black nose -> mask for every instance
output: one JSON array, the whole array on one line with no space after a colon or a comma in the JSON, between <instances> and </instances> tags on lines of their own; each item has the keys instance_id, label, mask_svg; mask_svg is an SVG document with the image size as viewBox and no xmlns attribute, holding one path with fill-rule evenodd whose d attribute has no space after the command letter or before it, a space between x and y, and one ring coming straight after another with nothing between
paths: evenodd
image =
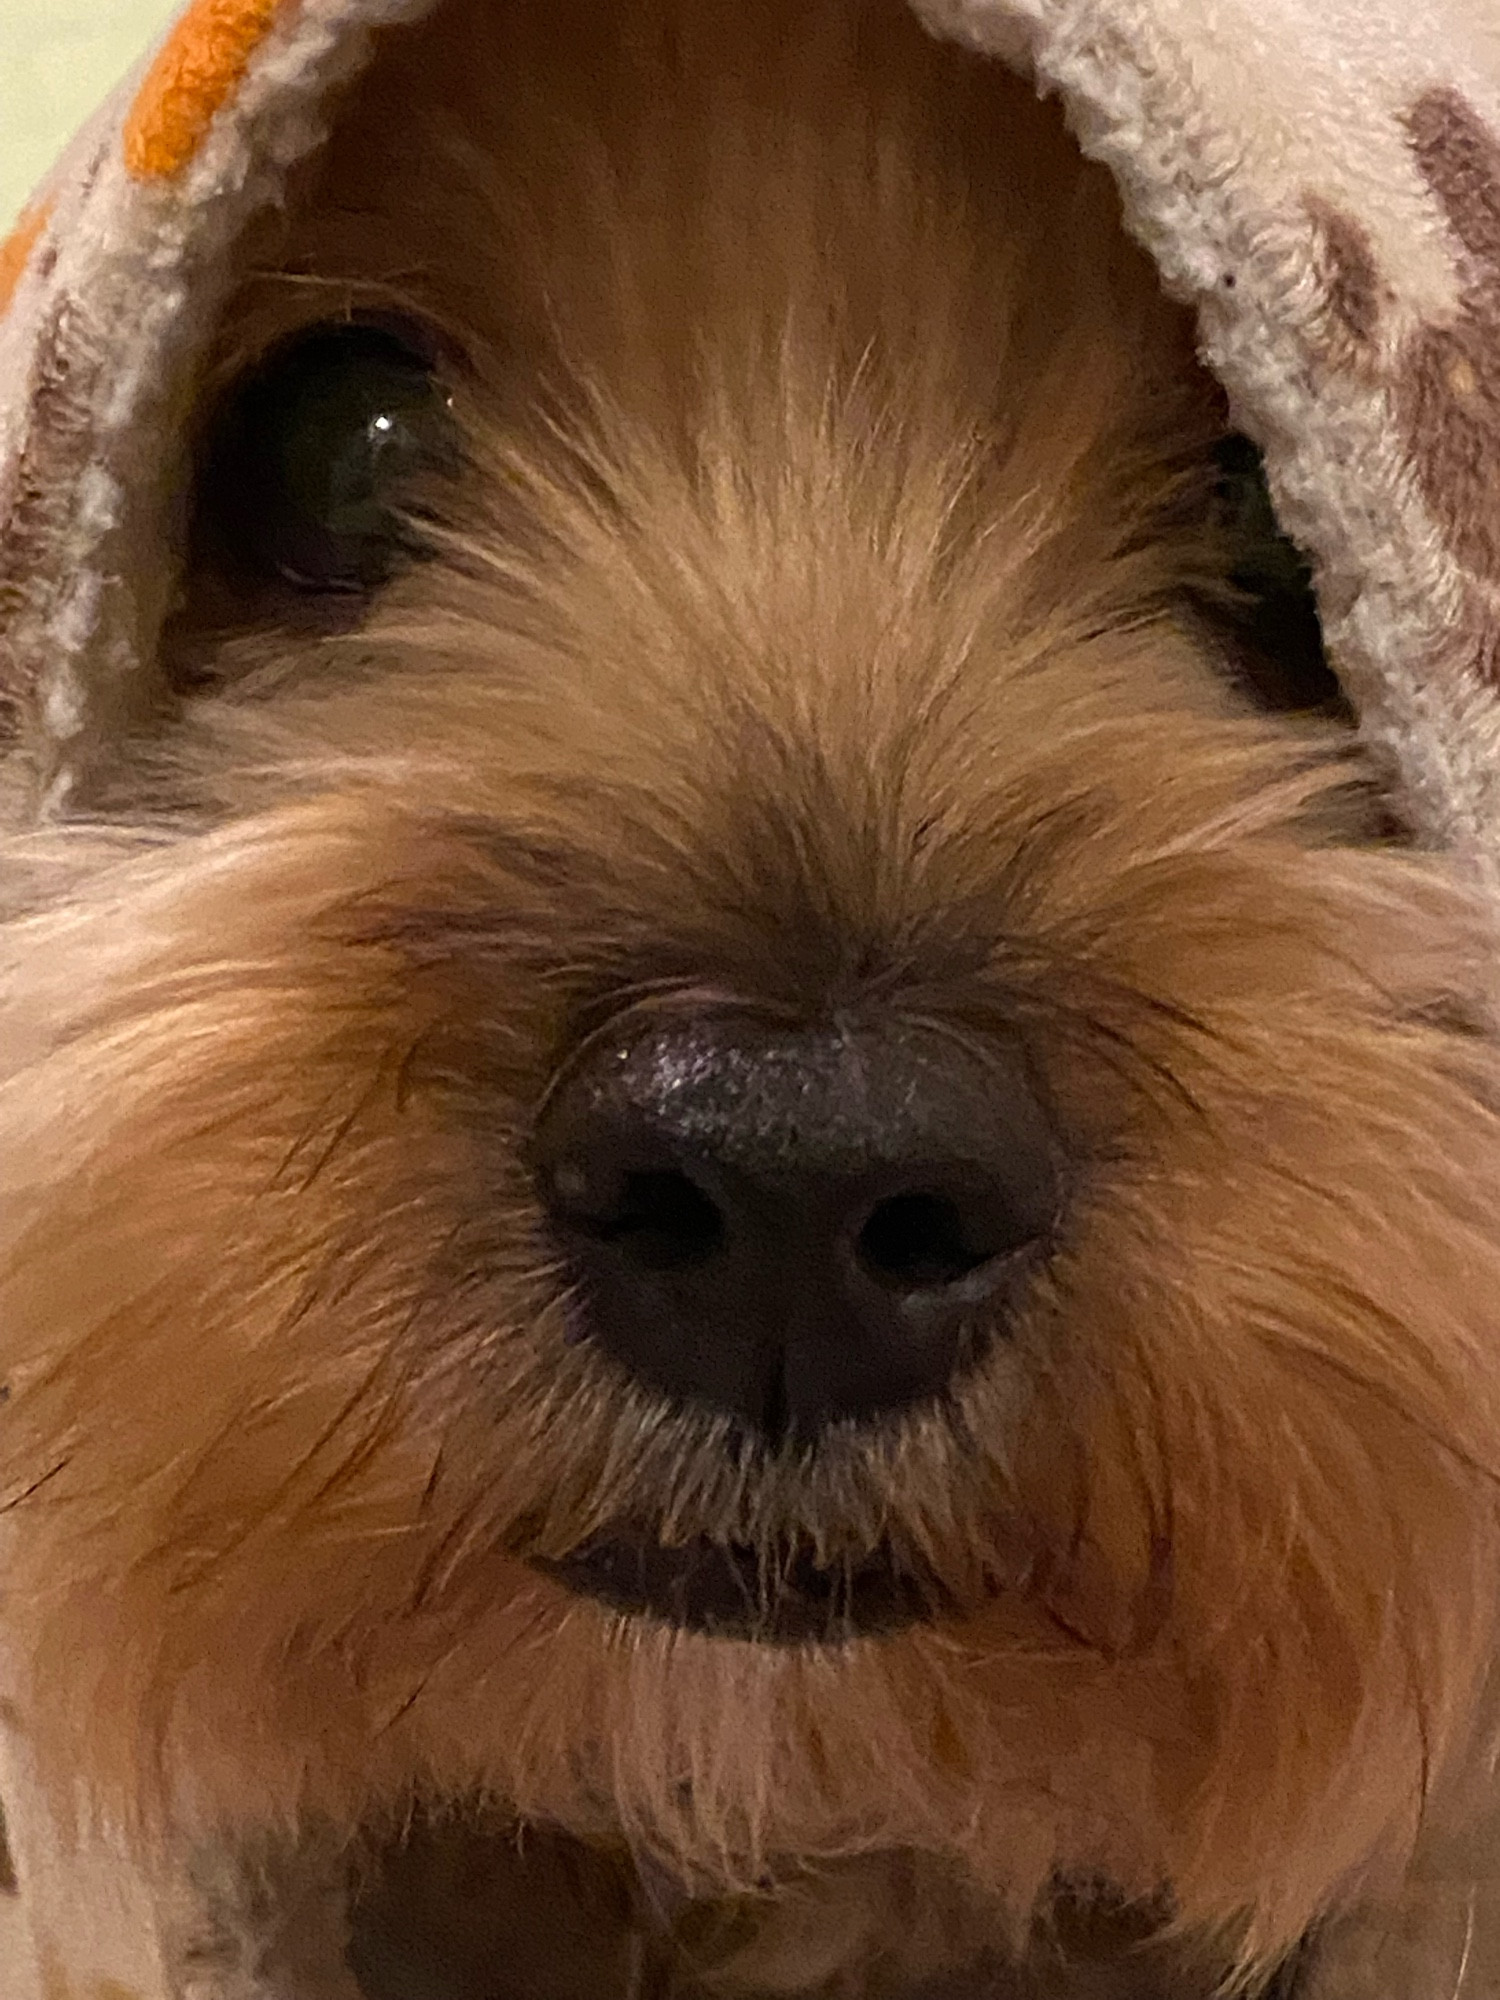
<instances>
[{"instance_id":1,"label":"black nose","mask_svg":"<svg viewBox=\"0 0 1500 2000\"><path fill-rule=\"evenodd\" d=\"M545 1105L536 1140L541 1196L576 1283L577 1329L658 1390L734 1413L775 1439L810 1436L826 1423L908 1404L941 1391L968 1352L1002 1320L1004 1302L1055 1223L1060 1195L1057 1149L1018 1048L976 1051L934 1030L900 1026L785 1030L736 1017L654 1024L595 1042Z\"/></svg>"}]
</instances>

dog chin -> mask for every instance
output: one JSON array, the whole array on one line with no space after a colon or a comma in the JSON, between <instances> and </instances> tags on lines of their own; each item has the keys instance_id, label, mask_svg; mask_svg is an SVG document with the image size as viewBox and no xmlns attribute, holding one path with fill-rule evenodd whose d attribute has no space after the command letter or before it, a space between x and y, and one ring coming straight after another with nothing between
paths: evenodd
<instances>
[{"instance_id":1,"label":"dog chin","mask_svg":"<svg viewBox=\"0 0 1500 2000\"><path fill-rule=\"evenodd\" d=\"M1161 1938L1171 1914L1167 1898L1129 1898L1099 1878L1057 1881L1032 1936L1008 1951L994 1942L995 1917L979 1895L932 1861L907 1851L878 1852L758 1895L697 1901L679 1881L621 1846L583 1841L552 1829L526 1832L468 1800L420 1811L396 1838L376 1842L359 1876L351 1905L349 1961L365 2000L485 2000L497 1990L535 2000L587 1992L663 1994L673 2000L768 1998L792 1990L788 1971L835 1951L858 1958L870 1937L860 1913L870 1897L911 1917L907 1948L888 1943L867 1990L882 2000L1045 2000L1064 1991L1078 2000L1160 2000L1210 1989L1220 1970ZM1290 1967L1264 2000L1290 1993Z\"/></svg>"}]
</instances>

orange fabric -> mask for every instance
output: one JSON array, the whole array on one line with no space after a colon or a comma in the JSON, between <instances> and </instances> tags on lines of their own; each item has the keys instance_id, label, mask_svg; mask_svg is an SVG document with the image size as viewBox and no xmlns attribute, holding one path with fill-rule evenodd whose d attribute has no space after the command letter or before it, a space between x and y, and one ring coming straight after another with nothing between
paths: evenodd
<instances>
[{"instance_id":1,"label":"orange fabric","mask_svg":"<svg viewBox=\"0 0 1500 2000\"><path fill-rule=\"evenodd\" d=\"M238 88L253 53L288 0L196 0L177 24L146 77L127 118L124 133L124 157L129 172L142 179L168 179L190 164L218 112Z\"/></svg>"},{"instance_id":2,"label":"orange fabric","mask_svg":"<svg viewBox=\"0 0 1500 2000\"><path fill-rule=\"evenodd\" d=\"M6 311L39 239L47 225L50 215L50 205L43 204L29 209L24 213L12 233L0 245L0 315Z\"/></svg>"}]
</instances>

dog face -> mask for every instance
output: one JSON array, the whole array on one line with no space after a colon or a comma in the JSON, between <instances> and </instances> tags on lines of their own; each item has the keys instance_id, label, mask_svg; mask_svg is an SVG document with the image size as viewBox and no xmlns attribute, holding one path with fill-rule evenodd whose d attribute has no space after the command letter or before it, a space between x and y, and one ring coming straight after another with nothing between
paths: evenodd
<instances>
[{"instance_id":1,"label":"dog face","mask_svg":"<svg viewBox=\"0 0 1500 2000\"><path fill-rule=\"evenodd\" d=\"M43 1755L154 1841L364 1828L416 1801L549 1828L607 1873L624 1937L647 1879L742 1926L722 1980L785 1992L897 1990L1015 1944L1056 1884L1099 1884L1226 1965L1263 1969L1412 1836L1425 1790L1466 1747L1494 1634L1496 1078L1485 921L1442 864L1391 841L1375 776L1342 723L1267 711L1289 656L1243 645L1245 542L1224 482L1220 404L1117 221L1108 188L1019 86L927 40L894 8L517 5L445 12L364 86L231 305L205 382L188 569L152 725L121 749L105 826L16 842L7 963L0 1280L11 1554Z\"/></svg>"}]
</instances>

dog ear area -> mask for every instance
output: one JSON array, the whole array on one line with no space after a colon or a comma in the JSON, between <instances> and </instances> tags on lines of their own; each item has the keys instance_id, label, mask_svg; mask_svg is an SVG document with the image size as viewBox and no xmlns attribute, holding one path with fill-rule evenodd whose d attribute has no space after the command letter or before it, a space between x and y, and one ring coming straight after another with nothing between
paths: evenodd
<instances>
[{"instance_id":1,"label":"dog ear area","mask_svg":"<svg viewBox=\"0 0 1500 2000\"><path fill-rule=\"evenodd\" d=\"M1197 577L1179 595L1180 614L1208 648L1230 687L1256 713L1344 738L1347 781L1328 802L1334 810L1323 834L1336 845L1411 851L1415 833L1400 803L1400 782L1387 753L1360 731L1358 713L1328 658L1310 558L1279 523L1260 450L1242 433L1227 430L1215 443L1207 522L1210 551L1207 581Z\"/></svg>"},{"instance_id":2,"label":"dog ear area","mask_svg":"<svg viewBox=\"0 0 1500 2000\"><path fill-rule=\"evenodd\" d=\"M1326 654L1310 561L1278 522L1259 449L1242 433L1228 432L1216 444L1208 524L1221 585L1192 584L1184 594L1189 615L1216 641L1228 674L1256 708L1266 713L1316 718L1353 728L1356 716Z\"/></svg>"}]
</instances>

